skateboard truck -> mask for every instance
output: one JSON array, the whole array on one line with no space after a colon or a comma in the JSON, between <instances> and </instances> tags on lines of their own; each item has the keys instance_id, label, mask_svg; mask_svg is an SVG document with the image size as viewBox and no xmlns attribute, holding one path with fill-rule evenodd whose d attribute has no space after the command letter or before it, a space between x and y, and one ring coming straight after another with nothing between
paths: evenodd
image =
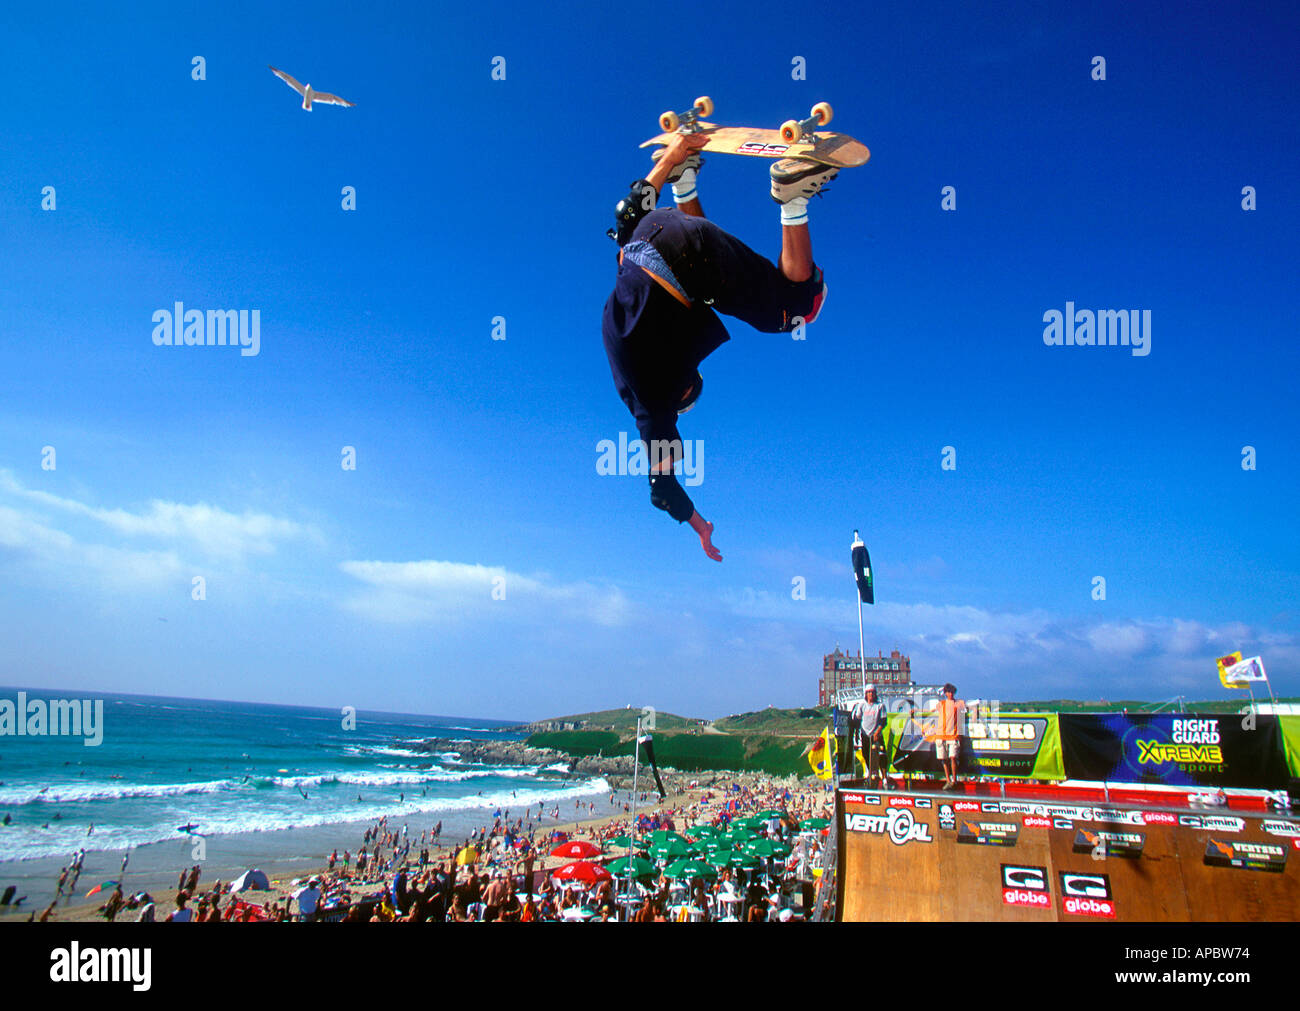
<instances>
[{"instance_id":1,"label":"skateboard truck","mask_svg":"<svg viewBox=\"0 0 1300 1011\"><path fill-rule=\"evenodd\" d=\"M667 111L662 114L659 120L662 130L667 134L675 131L686 134L700 132L702 128L700 124L700 120L712 115L714 108L712 100L707 96L702 96L696 99L692 109L679 113Z\"/></svg>"},{"instance_id":2,"label":"skateboard truck","mask_svg":"<svg viewBox=\"0 0 1300 1011\"><path fill-rule=\"evenodd\" d=\"M789 144L798 142L815 143L816 139L814 132L817 127L826 125L832 120L833 110L828 102L819 102L813 107L809 118L801 121L795 120L789 120L782 124L780 131L782 139Z\"/></svg>"}]
</instances>

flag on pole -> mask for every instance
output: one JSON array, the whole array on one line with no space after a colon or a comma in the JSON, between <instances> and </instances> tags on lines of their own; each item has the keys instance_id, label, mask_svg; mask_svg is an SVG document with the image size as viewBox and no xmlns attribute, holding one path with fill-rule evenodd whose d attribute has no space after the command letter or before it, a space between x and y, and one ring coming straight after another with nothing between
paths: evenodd
<instances>
[{"instance_id":1,"label":"flag on pole","mask_svg":"<svg viewBox=\"0 0 1300 1011\"><path fill-rule=\"evenodd\" d=\"M1267 679L1260 655L1250 658L1242 659L1226 668L1223 673L1224 683L1232 687L1238 687L1253 682L1266 682Z\"/></svg>"},{"instance_id":2,"label":"flag on pole","mask_svg":"<svg viewBox=\"0 0 1300 1011\"><path fill-rule=\"evenodd\" d=\"M869 554L857 531L855 531L851 552L852 562L861 602L867 604L874 604L874 594L873 581Z\"/></svg>"},{"instance_id":3,"label":"flag on pole","mask_svg":"<svg viewBox=\"0 0 1300 1011\"><path fill-rule=\"evenodd\" d=\"M814 742L808 756L810 764L815 775L822 780L828 780L832 778L834 758L834 738L828 726Z\"/></svg>"},{"instance_id":4,"label":"flag on pole","mask_svg":"<svg viewBox=\"0 0 1300 1011\"><path fill-rule=\"evenodd\" d=\"M1227 675L1228 669L1242 662L1242 653L1238 651L1218 658L1216 661L1219 677L1223 686L1230 689L1241 689L1247 686L1243 683L1230 681Z\"/></svg>"}]
</instances>

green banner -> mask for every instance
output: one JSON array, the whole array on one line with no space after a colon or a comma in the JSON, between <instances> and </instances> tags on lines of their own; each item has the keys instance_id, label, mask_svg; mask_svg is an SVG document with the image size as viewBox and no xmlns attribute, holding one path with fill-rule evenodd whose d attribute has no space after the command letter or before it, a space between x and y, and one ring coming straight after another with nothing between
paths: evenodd
<instances>
[{"instance_id":1,"label":"green banner","mask_svg":"<svg viewBox=\"0 0 1300 1011\"><path fill-rule=\"evenodd\" d=\"M958 754L958 772L963 775L1035 780L1063 780L1065 776L1057 715L1047 713L1010 713L979 720L967 716L963 724ZM935 754L930 715L895 713L889 715L885 736L891 771L941 777L942 768Z\"/></svg>"},{"instance_id":2,"label":"green banner","mask_svg":"<svg viewBox=\"0 0 1300 1011\"><path fill-rule=\"evenodd\" d=\"M1278 718L1282 733L1284 748L1288 767L1292 776L1300 778L1300 716L1280 716Z\"/></svg>"}]
</instances>

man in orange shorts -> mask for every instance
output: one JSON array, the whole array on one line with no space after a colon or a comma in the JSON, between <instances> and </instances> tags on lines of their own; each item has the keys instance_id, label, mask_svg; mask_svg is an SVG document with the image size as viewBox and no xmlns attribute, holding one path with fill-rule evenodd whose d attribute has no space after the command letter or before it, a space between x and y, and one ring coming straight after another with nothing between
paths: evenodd
<instances>
[{"instance_id":1,"label":"man in orange shorts","mask_svg":"<svg viewBox=\"0 0 1300 1011\"><path fill-rule=\"evenodd\" d=\"M944 685L944 698L940 700L935 711L936 724L934 734L936 754L944 770L945 777L944 790L950 790L957 786L957 759L959 748L961 726L966 708L965 703L955 698L956 687L950 683Z\"/></svg>"}]
</instances>

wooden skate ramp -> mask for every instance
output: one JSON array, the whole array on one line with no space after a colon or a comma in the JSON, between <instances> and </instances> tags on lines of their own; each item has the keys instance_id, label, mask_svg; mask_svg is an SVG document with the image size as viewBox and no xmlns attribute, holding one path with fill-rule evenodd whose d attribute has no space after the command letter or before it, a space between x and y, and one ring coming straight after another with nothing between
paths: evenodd
<instances>
[{"instance_id":1,"label":"wooden skate ramp","mask_svg":"<svg viewBox=\"0 0 1300 1011\"><path fill-rule=\"evenodd\" d=\"M1254 812L1160 808L1147 805L1074 802L1064 795L1050 802L943 794L871 792L849 788L837 793L839 853L837 880L839 919L850 921L1074 921L1116 922L1300 920L1300 820Z\"/></svg>"}]
</instances>

